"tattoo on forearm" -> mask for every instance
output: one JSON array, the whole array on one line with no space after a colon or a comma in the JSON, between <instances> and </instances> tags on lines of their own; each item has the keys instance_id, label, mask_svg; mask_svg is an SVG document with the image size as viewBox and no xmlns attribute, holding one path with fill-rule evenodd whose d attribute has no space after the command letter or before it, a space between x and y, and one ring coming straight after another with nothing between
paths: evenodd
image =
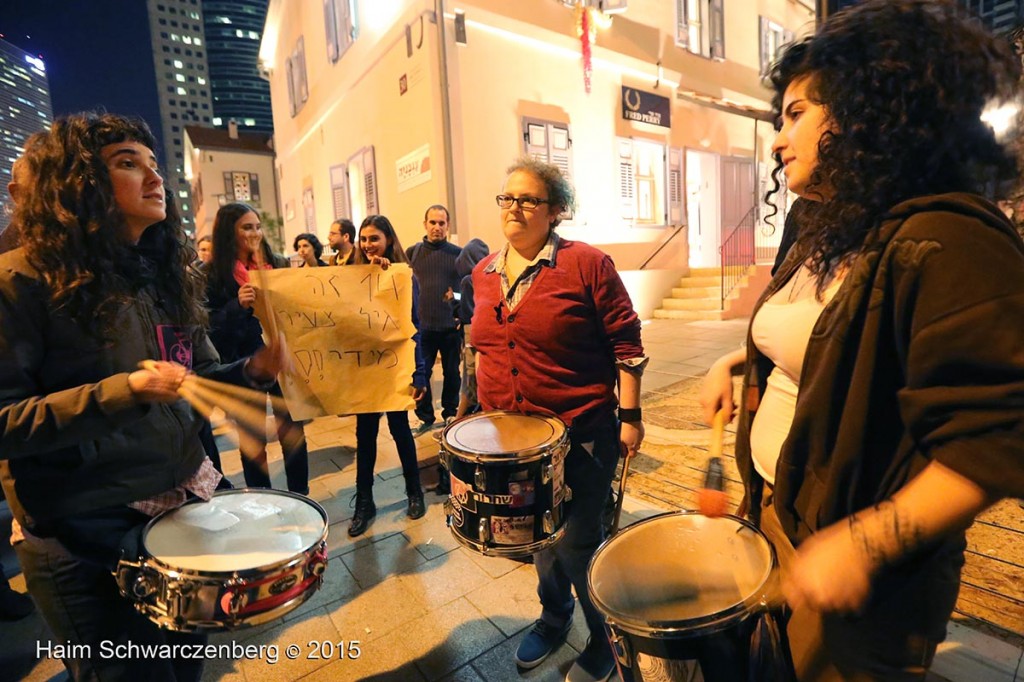
<instances>
[{"instance_id":1,"label":"tattoo on forearm","mask_svg":"<svg viewBox=\"0 0 1024 682\"><path fill-rule=\"evenodd\" d=\"M875 506L872 511L853 514L848 518L850 533L855 543L874 566L881 567L897 563L917 550L924 544L923 530L906 510L899 510L892 501L886 501Z\"/></svg>"}]
</instances>

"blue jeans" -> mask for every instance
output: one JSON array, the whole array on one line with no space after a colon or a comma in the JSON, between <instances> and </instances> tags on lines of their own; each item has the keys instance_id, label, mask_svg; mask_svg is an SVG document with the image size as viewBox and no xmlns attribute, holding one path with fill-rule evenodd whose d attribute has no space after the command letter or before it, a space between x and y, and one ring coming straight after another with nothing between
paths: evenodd
<instances>
[{"instance_id":1,"label":"blue jeans","mask_svg":"<svg viewBox=\"0 0 1024 682\"><path fill-rule=\"evenodd\" d=\"M617 421L610 417L583 437L570 433L571 445L565 461L565 483L572 491L564 537L553 546L534 555L534 561L539 579L538 593L542 606L541 620L560 628L572 615L574 606L572 587L576 590L593 641L606 641L603 617L592 604L587 587L589 562L604 538L602 515L621 451ZM592 455L582 444L592 445Z\"/></svg>"},{"instance_id":2,"label":"blue jeans","mask_svg":"<svg viewBox=\"0 0 1024 682\"><path fill-rule=\"evenodd\" d=\"M76 654L91 650L91 656L62 658L73 680L130 681L141 680L165 682L198 681L201 677L203 660L103 656L104 651L111 652L117 645L205 644L207 636L163 631L135 610L131 602L121 596L108 566L81 558L55 538L40 538L26 534L26 539L15 545L29 591L54 636L53 645L78 645L73 650Z\"/></svg>"},{"instance_id":3,"label":"blue jeans","mask_svg":"<svg viewBox=\"0 0 1024 682\"><path fill-rule=\"evenodd\" d=\"M426 392L423 398L417 402L415 412L420 421L432 424L436 419L434 411L431 387L431 375L438 353L441 357L443 380L441 401L442 405L442 419L455 416L458 407L460 388L460 365L462 357L462 338L461 331L456 329L442 331L420 330L420 343L426 371Z\"/></svg>"}]
</instances>

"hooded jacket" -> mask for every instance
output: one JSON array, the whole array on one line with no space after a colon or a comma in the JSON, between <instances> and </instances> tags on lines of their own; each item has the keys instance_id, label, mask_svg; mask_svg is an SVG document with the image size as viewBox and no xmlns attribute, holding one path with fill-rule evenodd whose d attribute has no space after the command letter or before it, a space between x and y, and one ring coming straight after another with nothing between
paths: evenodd
<instances>
[{"instance_id":1,"label":"hooded jacket","mask_svg":"<svg viewBox=\"0 0 1024 682\"><path fill-rule=\"evenodd\" d=\"M788 536L796 545L813 532L891 496L933 460L942 463L995 495L1024 496L1024 244L998 208L980 197L960 192L912 199L893 207L869 236L832 301L823 310L813 330L807 348L793 423L778 460L773 505ZM773 364L756 349L748 331L748 358L737 442L737 458L751 512L757 516L763 483L752 465L749 436L753 415ZM792 252L755 307L755 311L794 274L805 258L799 247Z\"/></svg>"}]
</instances>

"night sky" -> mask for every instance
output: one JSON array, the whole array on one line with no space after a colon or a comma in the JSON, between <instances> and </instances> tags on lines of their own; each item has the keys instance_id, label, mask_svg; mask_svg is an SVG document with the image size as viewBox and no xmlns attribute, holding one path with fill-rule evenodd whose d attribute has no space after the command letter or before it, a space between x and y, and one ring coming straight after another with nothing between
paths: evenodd
<instances>
[{"instance_id":1,"label":"night sky","mask_svg":"<svg viewBox=\"0 0 1024 682\"><path fill-rule=\"evenodd\" d=\"M41 57L45 62L55 116L85 110L101 109L114 113L139 116L148 122L159 140L160 126L158 99L145 0L105 0L101 2L74 0L0 0L0 33L7 42Z\"/></svg>"}]
</instances>

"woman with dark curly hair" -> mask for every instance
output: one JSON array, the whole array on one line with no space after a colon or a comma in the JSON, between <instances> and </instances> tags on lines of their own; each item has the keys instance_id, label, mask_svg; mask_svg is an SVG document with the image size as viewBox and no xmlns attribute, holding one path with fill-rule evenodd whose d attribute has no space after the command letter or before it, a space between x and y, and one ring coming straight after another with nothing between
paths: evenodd
<instances>
[{"instance_id":1,"label":"woman with dark curly hair","mask_svg":"<svg viewBox=\"0 0 1024 682\"><path fill-rule=\"evenodd\" d=\"M259 216L250 205L240 202L233 202L220 207L215 218L213 229L213 260L206 270L208 279L207 295L210 321L210 339L223 359L232 360L254 353L264 345L263 330L253 310L258 288L251 278L252 271L291 267L288 258L273 253L264 236ZM275 408L276 429L281 446L288 490L308 495L308 450L302 424L293 420L289 413ZM252 433L239 425L237 429L244 480L248 487L271 488L267 456L265 433ZM269 389L270 394L281 396L280 386L276 384Z\"/></svg>"},{"instance_id":2,"label":"woman with dark curly hair","mask_svg":"<svg viewBox=\"0 0 1024 682\"><path fill-rule=\"evenodd\" d=\"M321 258L324 248L318 238L313 233L302 233L297 236L293 243L293 248L300 257L302 261L299 267L316 267L328 265Z\"/></svg>"},{"instance_id":3,"label":"woman with dark curly hair","mask_svg":"<svg viewBox=\"0 0 1024 682\"><path fill-rule=\"evenodd\" d=\"M1006 45L960 15L954 3L943 0L870 0L831 17L817 34L789 48L771 73L781 127L773 146L791 190L810 201L796 244L754 310L746 349L721 359L710 370L702 396L707 418L733 408L731 369L744 368L736 454L746 493L746 507L775 545L782 568L784 593L792 612L786 628L799 680L923 680L957 599L967 528L978 514L1003 497L1024 495L1024 370L1019 323L1024 317L1024 245L997 207L978 193L1014 176L1014 158L981 118L986 107L1014 99L1019 65Z\"/></svg>"},{"instance_id":4,"label":"woman with dark curly hair","mask_svg":"<svg viewBox=\"0 0 1024 682\"><path fill-rule=\"evenodd\" d=\"M157 514L176 507L192 496L209 499L221 477L205 455L197 435L203 421L176 393L188 371L239 384L271 380L285 363L285 349L277 343L252 357L222 366L203 330L206 320L189 248L172 198L157 169L153 136L144 122L109 114L78 114L59 119L24 152L32 183L19 197L13 220L20 246L0 257L0 478L15 518L11 535L31 594L64 652L62 657L74 680L198 679L203 665L195 660L111 658L101 656L101 645L196 643L205 638L161 631L121 596L111 573L125 536Z\"/></svg>"}]
</instances>

